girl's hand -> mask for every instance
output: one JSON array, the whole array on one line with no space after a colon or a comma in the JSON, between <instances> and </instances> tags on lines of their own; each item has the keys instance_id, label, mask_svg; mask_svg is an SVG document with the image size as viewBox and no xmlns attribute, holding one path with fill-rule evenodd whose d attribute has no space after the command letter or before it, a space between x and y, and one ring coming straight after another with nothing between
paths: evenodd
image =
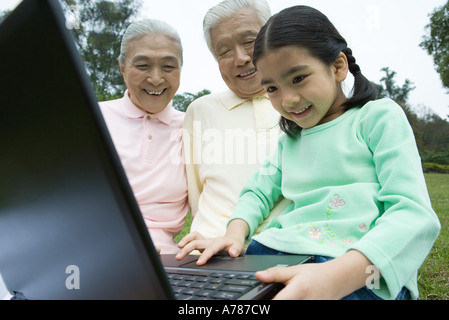
<instances>
[{"instance_id":1,"label":"girl's hand","mask_svg":"<svg viewBox=\"0 0 449 320\"><path fill-rule=\"evenodd\" d=\"M285 288L278 293L273 300L317 300L321 299L326 300L339 299L339 297L334 296L332 292L333 284L329 282L325 276L327 271L323 267L325 263L321 264L305 264L286 268L280 267L276 267L263 271L257 272L256 276L258 280L267 283L279 282L285 284Z\"/></svg>"},{"instance_id":2,"label":"girl's hand","mask_svg":"<svg viewBox=\"0 0 449 320\"><path fill-rule=\"evenodd\" d=\"M218 253L222 251L227 252L231 257L235 258L240 255L244 248L244 242L239 241L231 238L223 237L220 237L212 239L203 239L180 242L179 245L182 249L176 257L177 260L181 260L187 255L193 251L198 250L202 252L201 257L197 260L197 265L203 265L213 256Z\"/></svg>"},{"instance_id":3,"label":"girl's hand","mask_svg":"<svg viewBox=\"0 0 449 320\"><path fill-rule=\"evenodd\" d=\"M189 243L196 240L205 240L205 237L203 236L198 232L192 232L183 237L179 242L178 245L179 248L182 248Z\"/></svg>"},{"instance_id":4,"label":"girl's hand","mask_svg":"<svg viewBox=\"0 0 449 320\"><path fill-rule=\"evenodd\" d=\"M351 250L341 257L322 263L305 264L286 268L281 268L277 267L256 273L257 279L265 283L280 282L286 284L285 288L281 290L275 298L277 300L303 300L311 299L315 300L320 299L328 300L341 299L366 285L367 279L372 273L367 271L369 267L373 267L372 263L359 251Z\"/></svg>"},{"instance_id":5,"label":"girl's hand","mask_svg":"<svg viewBox=\"0 0 449 320\"><path fill-rule=\"evenodd\" d=\"M182 249L176 257L177 260L181 260L192 251L197 250L201 251L202 253L201 257L197 260L197 265L203 265L214 255L221 251L227 252L231 257L236 258L243 252L244 248L245 239L248 235L249 229L248 225L243 220L237 219L229 223L225 236L212 239L204 239L204 237L198 233L194 233L183 238L178 245Z\"/></svg>"}]
</instances>

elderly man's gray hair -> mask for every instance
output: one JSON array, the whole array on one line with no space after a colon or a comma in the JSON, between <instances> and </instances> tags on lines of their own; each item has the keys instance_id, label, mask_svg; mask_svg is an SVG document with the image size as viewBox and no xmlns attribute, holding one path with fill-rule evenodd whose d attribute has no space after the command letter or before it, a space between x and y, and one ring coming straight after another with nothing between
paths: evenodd
<instances>
[{"instance_id":1,"label":"elderly man's gray hair","mask_svg":"<svg viewBox=\"0 0 449 320\"><path fill-rule=\"evenodd\" d=\"M145 19L132 23L127 29L122 39L121 46L121 50L119 58L120 63L124 66L126 59L126 52L129 41L133 40L133 39L147 35L162 34L167 36L178 42L180 48L181 54L181 66L183 62L183 52L182 43L178 33L174 28L167 23L163 21L155 19Z\"/></svg>"},{"instance_id":2,"label":"elderly man's gray hair","mask_svg":"<svg viewBox=\"0 0 449 320\"><path fill-rule=\"evenodd\" d=\"M203 31L205 40L209 49L215 57L214 51L212 47L212 42L210 33L212 28L219 24L224 19L231 17L236 14L241 10L245 8L253 8L263 26L268 21L271 16L271 10L268 3L264 0L225 0L213 7L208 11L203 21Z\"/></svg>"}]
</instances>

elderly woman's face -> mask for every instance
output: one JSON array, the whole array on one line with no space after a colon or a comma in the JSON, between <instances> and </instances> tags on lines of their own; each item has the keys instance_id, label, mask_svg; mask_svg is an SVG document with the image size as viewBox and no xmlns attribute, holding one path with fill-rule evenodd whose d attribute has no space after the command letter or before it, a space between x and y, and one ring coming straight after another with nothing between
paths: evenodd
<instances>
[{"instance_id":1,"label":"elderly woman's face","mask_svg":"<svg viewBox=\"0 0 449 320\"><path fill-rule=\"evenodd\" d=\"M161 34L147 35L131 40L126 51L126 58L125 65L120 65L120 69L126 83L131 101L140 109L148 113L154 114L162 111L169 103L173 98L179 88L181 71L181 49L177 42L168 36Z\"/></svg>"},{"instance_id":2,"label":"elderly woman's face","mask_svg":"<svg viewBox=\"0 0 449 320\"><path fill-rule=\"evenodd\" d=\"M232 91L242 98L249 98L264 91L261 85L261 80L255 67L252 62L254 43L262 25L253 9L245 8L230 18L224 20L211 30L212 47L216 57L223 80Z\"/></svg>"}]
</instances>

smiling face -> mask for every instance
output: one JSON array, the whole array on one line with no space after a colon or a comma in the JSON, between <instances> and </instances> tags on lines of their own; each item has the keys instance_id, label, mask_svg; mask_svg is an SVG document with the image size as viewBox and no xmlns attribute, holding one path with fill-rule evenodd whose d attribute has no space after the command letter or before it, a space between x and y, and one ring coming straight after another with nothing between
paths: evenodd
<instances>
[{"instance_id":1,"label":"smiling face","mask_svg":"<svg viewBox=\"0 0 449 320\"><path fill-rule=\"evenodd\" d=\"M248 8L240 10L235 16L225 19L213 28L210 33L212 42L212 47L216 58L218 62L220 71L223 79L229 88L241 98L248 98L261 93L264 91L260 83L260 77L252 61L255 40L262 24L257 17L255 10Z\"/></svg>"},{"instance_id":2,"label":"smiling face","mask_svg":"<svg viewBox=\"0 0 449 320\"><path fill-rule=\"evenodd\" d=\"M296 46L287 46L271 50L262 55L257 62L258 69L261 74L263 87L267 90L270 100L276 110L286 119L294 122L302 128L311 128L317 125L325 123L337 118L346 111L342 104L347 100L341 88L341 83L345 80L348 70L348 65L346 57L342 52L330 67L311 55L306 49Z\"/></svg>"},{"instance_id":3,"label":"smiling face","mask_svg":"<svg viewBox=\"0 0 449 320\"><path fill-rule=\"evenodd\" d=\"M147 113L153 114L161 112L169 103L173 98L179 88L181 71L182 57L181 49L178 43L173 39L163 34L156 34L142 36L129 41L126 53L125 65L120 64L120 69L127 87L130 99L135 106Z\"/></svg>"}]
</instances>

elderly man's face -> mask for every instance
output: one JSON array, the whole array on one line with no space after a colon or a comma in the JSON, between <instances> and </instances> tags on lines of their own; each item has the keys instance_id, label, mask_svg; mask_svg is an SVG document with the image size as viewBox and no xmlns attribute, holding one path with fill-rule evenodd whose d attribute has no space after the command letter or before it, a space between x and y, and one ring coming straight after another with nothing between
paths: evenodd
<instances>
[{"instance_id":1,"label":"elderly man's face","mask_svg":"<svg viewBox=\"0 0 449 320\"><path fill-rule=\"evenodd\" d=\"M261 85L261 79L252 61L255 40L262 26L254 10L249 8L245 8L238 12L236 15L224 20L215 27L211 29L211 34L212 46L218 63L221 74L228 87L240 97L245 98L251 97L264 91Z\"/></svg>"},{"instance_id":2,"label":"elderly man's face","mask_svg":"<svg viewBox=\"0 0 449 320\"><path fill-rule=\"evenodd\" d=\"M125 65L120 65L120 69L126 83L131 101L140 109L148 113L154 114L162 111L174 97L180 85L181 65L181 49L177 42L168 36L161 34L147 35L131 40L126 51L126 60Z\"/></svg>"}]
</instances>

